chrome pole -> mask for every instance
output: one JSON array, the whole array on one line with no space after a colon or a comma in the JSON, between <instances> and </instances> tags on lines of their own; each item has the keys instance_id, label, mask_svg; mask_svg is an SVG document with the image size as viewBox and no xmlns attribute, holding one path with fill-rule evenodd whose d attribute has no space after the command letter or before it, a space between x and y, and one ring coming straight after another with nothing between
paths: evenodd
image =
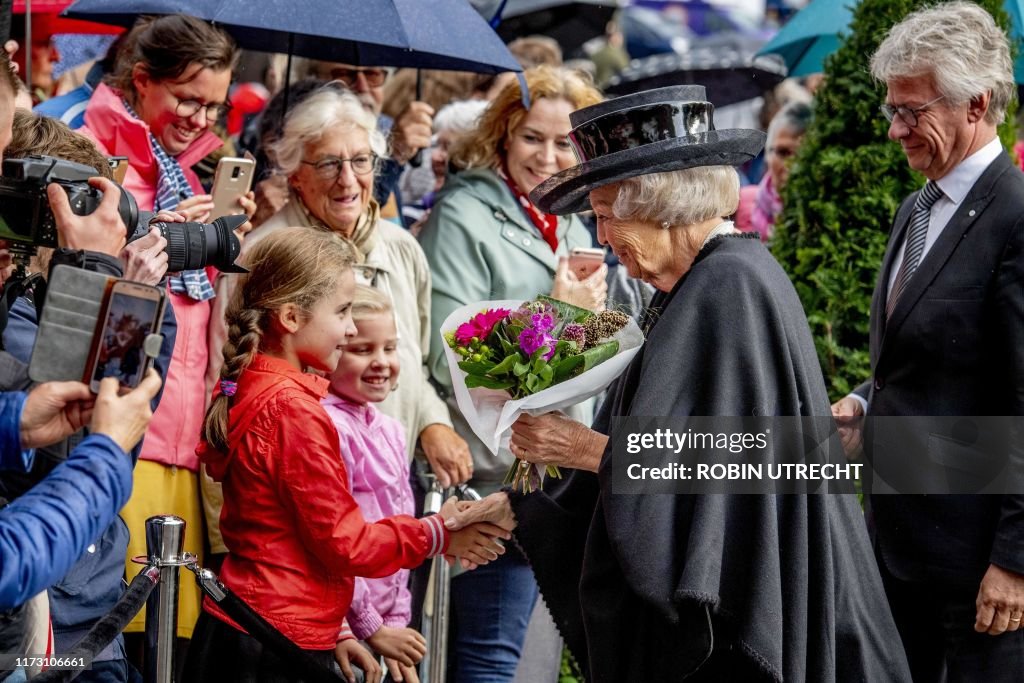
<instances>
[{"instance_id":1,"label":"chrome pole","mask_svg":"<svg viewBox=\"0 0 1024 683\"><path fill-rule=\"evenodd\" d=\"M184 563L183 552L185 521L176 515L150 517L146 523L146 536L148 563L160 569L160 580L148 598L145 622L145 683L174 683L174 669L179 579L179 567Z\"/></svg>"}]
</instances>

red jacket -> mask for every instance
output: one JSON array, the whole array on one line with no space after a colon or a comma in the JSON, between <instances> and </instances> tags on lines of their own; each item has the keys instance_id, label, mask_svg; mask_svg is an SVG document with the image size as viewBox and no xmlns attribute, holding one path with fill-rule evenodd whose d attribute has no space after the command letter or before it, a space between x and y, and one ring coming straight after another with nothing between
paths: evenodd
<instances>
[{"instance_id":1,"label":"red jacket","mask_svg":"<svg viewBox=\"0 0 1024 683\"><path fill-rule=\"evenodd\" d=\"M448 534L439 515L420 520L403 514L367 524L350 493L336 429L320 403L330 385L326 379L296 371L287 362L259 354L241 376L229 417L229 453L218 452L203 441L197 452L213 478L223 482L224 503L221 514L221 531L229 551L219 579L303 650L332 650L353 595L354 576L383 577L403 568L412 568L447 549ZM207 598L203 609L225 622L239 628Z\"/></svg>"}]
</instances>

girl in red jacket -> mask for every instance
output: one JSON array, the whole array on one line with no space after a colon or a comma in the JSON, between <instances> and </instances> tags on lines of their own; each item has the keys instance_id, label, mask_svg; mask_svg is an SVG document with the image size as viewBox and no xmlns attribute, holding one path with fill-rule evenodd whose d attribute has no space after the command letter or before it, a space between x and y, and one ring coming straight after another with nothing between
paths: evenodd
<instances>
[{"instance_id":1,"label":"girl in red jacket","mask_svg":"<svg viewBox=\"0 0 1024 683\"><path fill-rule=\"evenodd\" d=\"M494 537L508 538L507 532L496 526L476 527L467 533L446 531L443 521L454 508L423 519L400 515L367 524L350 494L336 430L319 401L327 395L329 381L304 369L329 374L336 368L345 344L356 332L350 312L354 289L351 248L338 236L308 228L286 228L263 239L249 253L249 274L242 276L226 315L229 331L218 393L207 414L199 454L212 477L224 484L221 530L229 551L219 578L282 633L328 667L357 653L358 644L338 637L353 594L354 576L381 577L416 565L437 554L461 557L472 563L485 563L504 551ZM207 598L190 649L184 680L196 682L258 681L264 683L298 680L294 668L260 645Z\"/></svg>"}]
</instances>

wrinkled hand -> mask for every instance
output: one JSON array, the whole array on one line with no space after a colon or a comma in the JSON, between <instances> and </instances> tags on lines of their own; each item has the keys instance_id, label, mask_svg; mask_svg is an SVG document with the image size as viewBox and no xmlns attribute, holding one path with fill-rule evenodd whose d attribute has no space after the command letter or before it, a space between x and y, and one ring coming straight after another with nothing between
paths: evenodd
<instances>
[{"instance_id":1,"label":"wrinkled hand","mask_svg":"<svg viewBox=\"0 0 1024 683\"><path fill-rule=\"evenodd\" d=\"M510 450L518 458L533 463L578 469L596 472L608 441L608 437L593 430L559 412L550 412L536 417L525 414L521 415L512 426Z\"/></svg>"},{"instance_id":2,"label":"wrinkled hand","mask_svg":"<svg viewBox=\"0 0 1024 683\"><path fill-rule=\"evenodd\" d=\"M432 134L432 124L435 111L428 103L413 100L408 106L395 120L391 132L391 140L392 158L400 164L404 165L415 155L418 150L429 147Z\"/></svg>"},{"instance_id":3,"label":"wrinkled hand","mask_svg":"<svg viewBox=\"0 0 1024 683\"><path fill-rule=\"evenodd\" d=\"M185 216L187 221L207 223L210 219L214 204L210 195L205 194L200 195L195 195L181 201L175 209L175 211Z\"/></svg>"},{"instance_id":4,"label":"wrinkled hand","mask_svg":"<svg viewBox=\"0 0 1024 683\"><path fill-rule=\"evenodd\" d=\"M468 443L450 427L446 425L436 423L426 426L419 436L421 446L433 472L441 485L445 488L467 482L473 475L473 462Z\"/></svg>"},{"instance_id":5,"label":"wrinkled hand","mask_svg":"<svg viewBox=\"0 0 1024 683\"><path fill-rule=\"evenodd\" d=\"M93 397L88 386L80 382L46 382L35 387L27 396L20 419L21 444L23 448L36 448L60 442L86 425L90 419L93 407Z\"/></svg>"},{"instance_id":6,"label":"wrinkled hand","mask_svg":"<svg viewBox=\"0 0 1024 683\"><path fill-rule=\"evenodd\" d=\"M976 602L977 612L974 628L976 632L998 635L1020 629L1024 618L1024 576L991 564L982 580Z\"/></svg>"},{"instance_id":7,"label":"wrinkled hand","mask_svg":"<svg viewBox=\"0 0 1024 683\"><path fill-rule=\"evenodd\" d=\"M350 638L337 643L335 649L335 659L339 665L346 680L352 683L357 679L351 665L354 664L364 671L366 683L380 683L382 673L380 667L372 653L365 648L356 640Z\"/></svg>"},{"instance_id":8,"label":"wrinkled hand","mask_svg":"<svg viewBox=\"0 0 1024 683\"><path fill-rule=\"evenodd\" d=\"M418 677L415 666L407 666L396 660L389 658L385 658L384 661L392 680L398 683L419 683L420 679Z\"/></svg>"},{"instance_id":9,"label":"wrinkled hand","mask_svg":"<svg viewBox=\"0 0 1024 683\"><path fill-rule=\"evenodd\" d=\"M420 662L427 651L426 640L419 632L411 628L400 628L381 626L374 634L365 640L376 653L386 658L410 667Z\"/></svg>"},{"instance_id":10,"label":"wrinkled hand","mask_svg":"<svg viewBox=\"0 0 1024 683\"><path fill-rule=\"evenodd\" d=\"M606 264L602 264L595 272L580 281L569 267L567 258L560 257L557 266L552 290L549 296L595 312L603 310L606 302L608 289L606 279L608 271Z\"/></svg>"},{"instance_id":11,"label":"wrinkled hand","mask_svg":"<svg viewBox=\"0 0 1024 683\"><path fill-rule=\"evenodd\" d=\"M142 382L134 389L119 396L120 385L117 379L110 377L102 379L99 392L96 397L90 427L92 433L107 435L125 451L130 451L141 439L152 417L151 402L161 387L162 381L159 375L154 369L150 368Z\"/></svg>"},{"instance_id":12,"label":"wrinkled hand","mask_svg":"<svg viewBox=\"0 0 1024 683\"><path fill-rule=\"evenodd\" d=\"M831 411L837 425L842 444L847 458L855 459L862 453L863 445L863 423L864 411L861 403L852 397L847 396L832 404Z\"/></svg>"},{"instance_id":13,"label":"wrinkled hand","mask_svg":"<svg viewBox=\"0 0 1024 683\"><path fill-rule=\"evenodd\" d=\"M93 213L83 216L76 215L71 209L66 192L61 186L54 183L48 184L47 195L57 228L59 245L71 249L92 251L118 257L126 243L126 229L118 210L121 192L120 188L110 180L102 177L89 178L89 185L102 191L103 197L99 205Z\"/></svg>"},{"instance_id":14,"label":"wrinkled hand","mask_svg":"<svg viewBox=\"0 0 1024 683\"><path fill-rule=\"evenodd\" d=\"M496 525L509 533L516 528L517 523L506 492L498 491L478 501L456 501L453 497L446 504L454 502L450 507L442 509L446 527L452 531L460 530L474 523L487 522Z\"/></svg>"},{"instance_id":15,"label":"wrinkled hand","mask_svg":"<svg viewBox=\"0 0 1024 683\"><path fill-rule=\"evenodd\" d=\"M127 244L121 254L121 260L125 263L124 274L124 279L150 285L157 285L166 274L168 262L168 256L166 251L167 241L162 235L159 228L153 226L148 234ZM165 217L159 220L167 222L176 222ZM173 215L168 212L164 216Z\"/></svg>"}]
</instances>

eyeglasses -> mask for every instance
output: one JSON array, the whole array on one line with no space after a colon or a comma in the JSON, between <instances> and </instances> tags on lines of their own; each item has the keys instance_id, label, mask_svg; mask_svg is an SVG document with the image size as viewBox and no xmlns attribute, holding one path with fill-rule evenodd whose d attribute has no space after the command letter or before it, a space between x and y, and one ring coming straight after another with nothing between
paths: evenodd
<instances>
[{"instance_id":1,"label":"eyeglasses","mask_svg":"<svg viewBox=\"0 0 1024 683\"><path fill-rule=\"evenodd\" d=\"M177 100L177 104L175 110L176 115L183 118L189 118L193 116L201 109L205 109L206 120L215 122L220 120L224 116L231 110L232 106L229 102L222 103L204 104L198 101L190 99L181 99L165 86L169 94Z\"/></svg>"},{"instance_id":2,"label":"eyeglasses","mask_svg":"<svg viewBox=\"0 0 1024 683\"><path fill-rule=\"evenodd\" d=\"M903 106L894 106L886 103L879 106L879 110L890 123L893 121L894 117L898 115L903 122L909 127L913 128L918 125L918 114L940 100L944 99L945 95L942 95L918 107L914 108Z\"/></svg>"},{"instance_id":3,"label":"eyeglasses","mask_svg":"<svg viewBox=\"0 0 1024 683\"><path fill-rule=\"evenodd\" d=\"M348 162L356 175L364 175L374 172L377 166L378 156L372 153L360 154L354 157L347 159L329 156L315 162L303 160L301 163L313 166L317 176L324 180L336 180L340 175L344 163Z\"/></svg>"},{"instance_id":4,"label":"eyeglasses","mask_svg":"<svg viewBox=\"0 0 1024 683\"><path fill-rule=\"evenodd\" d=\"M331 79L341 81L353 89L355 89L360 75L364 78L368 87L374 88L382 86L387 79L388 73L387 69L377 68L371 68L363 69L339 67L331 70L330 75Z\"/></svg>"}]
</instances>

